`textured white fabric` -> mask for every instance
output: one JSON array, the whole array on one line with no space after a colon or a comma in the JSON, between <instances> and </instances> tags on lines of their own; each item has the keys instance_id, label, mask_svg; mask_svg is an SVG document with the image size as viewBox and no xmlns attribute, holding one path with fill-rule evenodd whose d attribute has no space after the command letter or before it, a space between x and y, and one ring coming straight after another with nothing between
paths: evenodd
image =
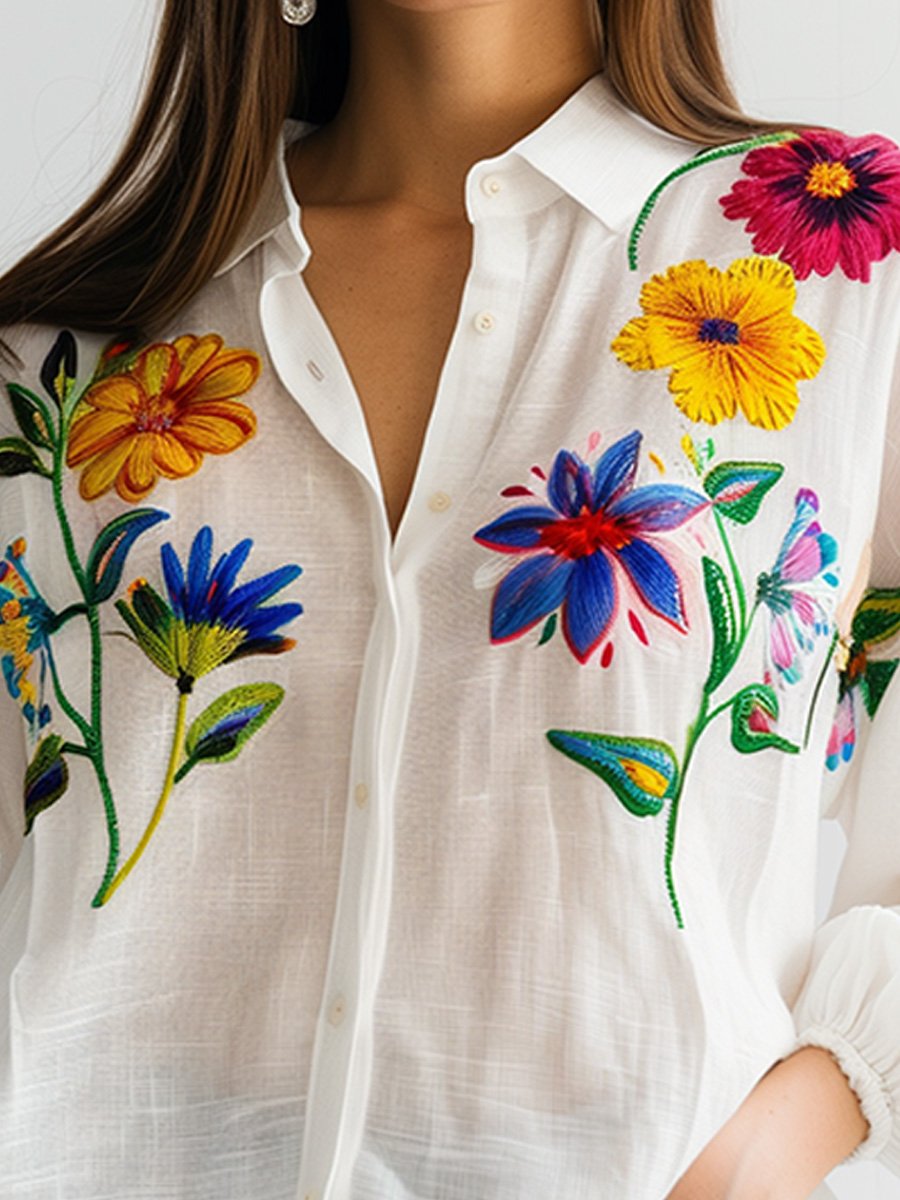
<instances>
[{"instance_id":1,"label":"textured white fabric","mask_svg":"<svg viewBox=\"0 0 900 1200\"><path fill-rule=\"evenodd\" d=\"M891 686L849 765L823 767L839 686L830 637L867 542L876 531L875 584L896 587L894 457L877 517L900 328L900 254L874 263L869 283L835 270L774 288L743 222L726 216L719 201L741 176L742 155L721 156L681 174L659 194L630 269L626 242L649 192L698 150L631 114L598 75L513 148L472 165L464 184L474 252L408 507L392 544L362 408L336 342L303 282L310 251L280 153L256 213L218 273L151 342L165 343L136 384L134 363L77 413L113 445L164 443L171 471L134 499L150 460L132 461L132 493L79 494L90 460L64 468L59 489L81 564L107 522L142 507L169 514L134 538L117 586L98 606L99 638L79 611L47 637L66 698L83 715L92 713L91 654L102 656L102 741L125 865L165 788L180 691L135 642L116 603L153 606L140 577L168 604L160 547L169 542L182 565L204 524L212 528L212 560L253 538L234 587L291 563L303 567L267 603L303 605L277 632L297 642L199 671L185 702L188 729L222 692L263 681L285 689L271 716L228 761L200 761L177 784L142 857L103 907L91 906L108 859L108 825L93 759L67 749L68 788L23 837L22 779L37 743L5 695L0 760L0 1196L24 1200L251 1200L660 1200L770 1067L807 1039L833 1049L874 1127L860 1151L900 1173L900 814L895 773L900 684ZM666 368L637 370L610 346L638 316L652 275L696 258L722 270L749 256L758 291L730 315L713 276L680 292L705 362L771 315L771 296L819 334L827 351L784 428L764 428L737 410L714 425L678 410ZM55 614L80 601L48 479L29 472L0 479L0 544L27 575ZM256 414L255 433L196 460L210 428L179 426L179 386L203 403L195 339L213 333L262 369L203 418L221 432L238 402ZM841 818L850 842L831 918L815 929L817 824L824 813ZM60 331L38 323L6 332L26 365L7 376L50 403L41 368ZM711 669L711 603L720 604L720 679L704 712L723 706L683 761ZM741 389L804 358L778 328ZM44 738L80 739L46 667ZM732 663L723 588L737 605L736 574L745 580L748 636ZM90 380L108 338L75 329L78 390ZM234 748L210 717L171 762ZM7 597L0 653L13 692L16 603ZM549 569L545 591L504 582L541 555ZM668 881L664 869L673 794L683 776ZM21 437L9 405L0 402L0 436ZM555 740L548 730L650 741ZM594 771L559 748L594 747ZM541 508L514 527L500 518L517 507ZM35 689L43 655L38 638L28 650ZM720 375L708 387L712 414L725 396ZM50 787L47 765L29 775L31 790ZM207 589L197 600L197 620L216 606ZM287 121L284 144L312 127ZM753 607L761 574L771 590Z\"/></svg>"}]
</instances>

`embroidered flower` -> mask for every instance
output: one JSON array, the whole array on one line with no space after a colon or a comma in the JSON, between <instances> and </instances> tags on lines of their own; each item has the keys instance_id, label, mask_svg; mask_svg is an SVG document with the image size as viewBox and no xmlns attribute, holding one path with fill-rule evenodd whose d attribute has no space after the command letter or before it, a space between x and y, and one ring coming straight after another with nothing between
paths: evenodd
<instances>
[{"instance_id":1,"label":"embroidered flower","mask_svg":"<svg viewBox=\"0 0 900 1200\"><path fill-rule=\"evenodd\" d=\"M0 666L8 692L19 705L32 737L51 720L51 710L44 700L47 667L48 637L54 614L37 592L24 563L25 541L19 538L10 545L0 563ZM40 667L37 683L32 676L36 659Z\"/></svg>"},{"instance_id":2,"label":"embroidered flower","mask_svg":"<svg viewBox=\"0 0 900 1200\"><path fill-rule=\"evenodd\" d=\"M761 254L778 254L802 280L814 272L826 277L839 265L848 278L869 283L872 263L881 260L892 250L900 250L900 146L878 133L854 137L836 131L810 131L787 142L753 149L743 158L742 171L751 178L738 180L719 202L729 219L744 220L755 251Z\"/></svg>"},{"instance_id":3,"label":"embroidered flower","mask_svg":"<svg viewBox=\"0 0 900 1200\"><path fill-rule=\"evenodd\" d=\"M668 385L678 407L693 421L714 424L734 417L739 409L751 424L771 430L784 428L793 420L799 400L796 381L816 376L825 358L825 345L817 332L793 314L796 291L794 276L788 265L769 259L751 257L735 260L725 272L700 260L691 260L669 267L665 274L655 274L641 287L640 300L644 315L630 320L611 344L612 351L633 370L671 369Z\"/></svg>"},{"instance_id":4,"label":"embroidered flower","mask_svg":"<svg viewBox=\"0 0 900 1200\"><path fill-rule=\"evenodd\" d=\"M474 533L475 541L498 552L526 556L499 583L492 600L491 641L498 643L516 639L561 606L563 634L573 655L584 664L607 634L616 615L618 602L617 570L623 571L647 609L683 632L687 629L680 581L670 563L653 542L655 535L676 529L709 504L708 498L677 484L655 484L634 488L641 437L636 430L614 443L600 457L593 470L576 453L563 449L558 452L547 483L547 497L551 506L527 505L512 509Z\"/></svg>"},{"instance_id":5,"label":"embroidered flower","mask_svg":"<svg viewBox=\"0 0 900 1200\"><path fill-rule=\"evenodd\" d=\"M211 570L212 530L206 525L197 532L190 551L186 572L169 542L161 547L161 562L169 600L164 599L145 579L137 579L128 590L128 600L118 600L116 606L144 653L162 671L176 680L181 693L191 692L195 680L224 663L253 654L275 654L291 649L296 643L279 632L279 628L302 613L302 606L297 602L268 606L264 603L302 573L297 564L285 565L236 587L236 579L254 543L248 537L220 557Z\"/></svg>"},{"instance_id":6,"label":"embroidered flower","mask_svg":"<svg viewBox=\"0 0 900 1200\"><path fill-rule=\"evenodd\" d=\"M840 642L838 702L826 749L826 767L833 771L853 757L858 731L860 701L870 719L874 719L886 691L900 663L900 659L885 657L885 643L892 643L896 649L896 637L900 629L900 588L867 590L853 616L850 638Z\"/></svg>"},{"instance_id":7,"label":"embroidered flower","mask_svg":"<svg viewBox=\"0 0 900 1200\"><path fill-rule=\"evenodd\" d=\"M85 464L79 481L82 498L92 501L114 486L122 499L134 503L147 495L160 475L174 480L197 472L206 453L225 454L236 449L255 433L256 419L252 410L234 399L250 390L261 372L261 361L255 351L224 347L221 336L210 334L200 337L185 335L170 343L154 343L139 353L128 370L103 377L82 396L69 436L66 462L71 468Z\"/></svg>"},{"instance_id":8,"label":"embroidered flower","mask_svg":"<svg viewBox=\"0 0 900 1200\"><path fill-rule=\"evenodd\" d=\"M829 569L837 559L837 543L832 536L824 532L816 518L820 503L815 492L802 487L795 496L795 516L784 538L772 571L760 573L757 583L757 602L764 604L770 613L769 654L776 680L790 684L796 683L803 674L803 658L814 649L815 638L829 631L829 615L822 601L838 583L836 574Z\"/></svg>"}]
</instances>

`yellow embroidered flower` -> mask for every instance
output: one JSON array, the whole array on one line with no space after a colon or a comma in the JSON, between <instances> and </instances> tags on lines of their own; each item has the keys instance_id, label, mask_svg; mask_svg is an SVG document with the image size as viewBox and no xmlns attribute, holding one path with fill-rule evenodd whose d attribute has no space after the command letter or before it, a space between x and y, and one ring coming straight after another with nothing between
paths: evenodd
<instances>
[{"instance_id":1,"label":"yellow embroidered flower","mask_svg":"<svg viewBox=\"0 0 900 1200\"><path fill-rule=\"evenodd\" d=\"M175 480L198 471L205 453L222 454L235 450L255 433L256 417L251 409L233 399L249 391L261 372L261 360L253 350L227 348L218 334L184 335L170 343L155 343L142 350L128 371L108 376L89 388L82 398L68 440L67 463L71 468L84 464L79 486L82 498L92 501L114 486L121 498L132 503L140 500L152 489L159 475Z\"/></svg>"},{"instance_id":2,"label":"yellow embroidered flower","mask_svg":"<svg viewBox=\"0 0 900 1200\"><path fill-rule=\"evenodd\" d=\"M792 313L797 291L792 268L779 260L752 256L736 260L724 271L697 258L669 267L665 274L654 274L641 288L640 300L644 315L630 320L611 344L611 350L634 370L672 368L668 385L678 407L693 421L711 424L734 417L739 408L751 424L771 430L784 428L793 420L799 400L796 381L816 376L827 353L820 334Z\"/></svg>"}]
</instances>

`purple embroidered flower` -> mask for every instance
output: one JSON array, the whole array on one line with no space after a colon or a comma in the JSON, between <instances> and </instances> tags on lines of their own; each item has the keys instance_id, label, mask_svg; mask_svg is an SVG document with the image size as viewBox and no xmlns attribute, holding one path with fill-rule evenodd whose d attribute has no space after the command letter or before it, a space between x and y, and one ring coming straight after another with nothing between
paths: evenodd
<instances>
[{"instance_id":1,"label":"purple embroidered flower","mask_svg":"<svg viewBox=\"0 0 900 1200\"><path fill-rule=\"evenodd\" d=\"M709 504L708 498L678 484L656 484L634 488L642 434L634 430L604 451L593 469L574 452L563 449L557 455L547 483L549 506L527 505L512 509L474 533L475 541L491 549L524 557L500 582L492 599L491 641L498 644L519 637L556 610L562 608L562 628L568 646L579 662L585 663L607 635L617 613L619 588L617 572L623 572L647 609L684 633L687 628L681 585L673 567L654 542L654 535L677 529Z\"/></svg>"},{"instance_id":2,"label":"purple embroidered flower","mask_svg":"<svg viewBox=\"0 0 900 1200\"><path fill-rule=\"evenodd\" d=\"M813 650L816 638L829 630L829 616L823 601L838 584L837 575L830 568L836 563L838 548L835 539L823 531L817 519L819 501L815 491L802 487L795 496L795 516L784 538L772 571L760 574L757 583L757 600L768 608L770 616L769 656L778 680L792 685L802 677L804 657Z\"/></svg>"}]
</instances>

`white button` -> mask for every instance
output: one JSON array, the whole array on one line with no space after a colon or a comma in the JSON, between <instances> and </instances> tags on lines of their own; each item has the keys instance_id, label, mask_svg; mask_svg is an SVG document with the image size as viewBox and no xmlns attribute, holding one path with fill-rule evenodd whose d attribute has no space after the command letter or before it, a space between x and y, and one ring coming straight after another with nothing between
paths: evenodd
<instances>
[{"instance_id":1,"label":"white button","mask_svg":"<svg viewBox=\"0 0 900 1200\"><path fill-rule=\"evenodd\" d=\"M367 803L369 794L368 788L365 783L359 782L354 789L354 794L356 803L359 808L364 808Z\"/></svg>"},{"instance_id":2,"label":"white button","mask_svg":"<svg viewBox=\"0 0 900 1200\"><path fill-rule=\"evenodd\" d=\"M483 311L476 314L473 320L473 324L478 331L483 333L491 331L495 325L495 317L490 311Z\"/></svg>"},{"instance_id":3,"label":"white button","mask_svg":"<svg viewBox=\"0 0 900 1200\"><path fill-rule=\"evenodd\" d=\"M451 499L449 495L444 492L439 491L434 493L429 497L428 504L429 508L434 512L441 512L445 511L450 507Z\"/></svg>"},{"instance_id":4,"label":"white button","mask_svg":"<svg viewBox=\"0 0 900 1200\"><path fill-rule=\"evenodd\" d=\"M503 184L502 178L497 175L488 174L482 177L481 182L482 191L487 195L492 197L496 195L502 190Z\"/></svg>"},{"instance_id":5,"label":"white button","mask_svg":"<svg viewBox=\"0 0 900 1200\"><path fill-rule=\"evenodd\" d=\"M337 1026L341 1024L344 1018L346 1010L346 1002L343 995L338 995L332 1002L328 1014L328 1022L334 1026Z\"/></svg>"}]
</instances>

